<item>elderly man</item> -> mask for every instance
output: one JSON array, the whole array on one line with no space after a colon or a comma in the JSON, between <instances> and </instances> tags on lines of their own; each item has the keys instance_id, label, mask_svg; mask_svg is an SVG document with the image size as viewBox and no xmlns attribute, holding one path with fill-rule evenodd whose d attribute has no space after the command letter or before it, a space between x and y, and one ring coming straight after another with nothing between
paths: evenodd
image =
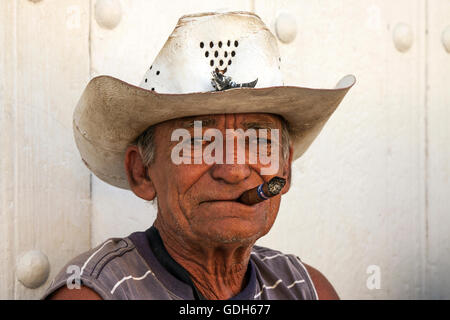
<instances>
[{"instance_id":1,"label":"elderly man","mask_svg":"<svg viewBox=\"0 0 450 320\"><path fill-rule=\"evenodd\" d=\"M279 69L280 59L275 38L256 15L246 12L208 13L183 16L154 62L147 71L139 88L110 77L99 77L92 80L86 89L74 113L74 134L82 158L90 170L107 183L130 190L139 197L149 201L157 199L158 212L154 225L144 232L136 232L124 238L113 238L72 260L53 281L44 297L53 299L338 299L335 289L319 271L301 262L298 257L255 245L257 240L269 232L277 216L282 195L289 191L291 179L291 163L306 150L354 82L353 76L345 77L334 90L309 89L297 87L284 87ZM286 182L279 194L266 188L275 176ZM75 266L76 273L67 273L67 266ZM244 195L254 198L253 202L243 201Z\"/></svg>"}]
</instances>

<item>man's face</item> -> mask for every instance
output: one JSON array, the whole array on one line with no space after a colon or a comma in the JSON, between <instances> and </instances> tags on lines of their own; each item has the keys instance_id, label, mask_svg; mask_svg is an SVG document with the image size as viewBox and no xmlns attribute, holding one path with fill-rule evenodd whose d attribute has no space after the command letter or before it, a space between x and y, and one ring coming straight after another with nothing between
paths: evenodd
<instances>
[{"instance_id":1,"label":"man's face","mask_svg":"<svg viewBox=\"0 0 450 320\"><path fill-rule=\"evenodd\" d=\"M165 122L155 126L154 141L156 148L156 155L148 171L158 199L158 223L180 236L186 241L197 243L208 241L215 243L245 243L254 242L269 231L275 220L279 208L281 195L279 195L257 204L249 206L236 201L244 191L251 189L276 176L288 178L290 170L290 159L284 160L280 141L269 141L274 137L273 128L278 130L281 141L282 124L279 117L268 114L226 114L177 119ZM223 136L223 164L218 163L206 164L204 160L199 164L174 164L172 152L180 141L170 141L173 131L181 128L189 131L194 142L194 121L202 121L202 131L212 128L219 130ZM278 143L280 148L275 148L279 160L278 171L270 175L261 175L261 169L270 165L263 165L259 160L255 163L249 163L249 141L244 145L245 163L237 164L238 142L234 141L234 164L226 159L231 150L227 149L225 140L230 138L230 129L241 129L245 131L249 129L267 129L269 145L267 147L270 152L270 144ZM210 142L201 141L204 149Z\"/></svg>"}]
</instances>

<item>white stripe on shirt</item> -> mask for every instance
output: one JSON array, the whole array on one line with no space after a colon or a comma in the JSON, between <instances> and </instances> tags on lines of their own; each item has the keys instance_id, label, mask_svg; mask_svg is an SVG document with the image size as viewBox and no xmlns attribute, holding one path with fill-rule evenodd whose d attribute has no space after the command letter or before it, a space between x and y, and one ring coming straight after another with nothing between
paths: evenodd
<instances>
[{"instance_id":1,"label":"white stripe on shirt","mask_svg":"<svg viewBox=\"0 0 450 320\"><path fill-rule=\"evenodd\" d=\"M81 269L80 276L82 275L85 268L91 259L100 251L109 243L113 241L112 240L108 240L86 260Z\"/></svg>"},{"instance_id":2,"label":"white stripe on shirt","mask_svg":"<svg viewBox=\"0 0 450 320\"><path fill-rule=\"evenodd\" d=\"M281 279L277 280L272 286L269 286L263 285L262 289L259 293L254 296L255 299L261 295L265 288L266 289L273 289L277 287L280 282L281 284L282 280Z\"/></svg>"},{"instance_id":3,"label":"white stripe on shirt","mask_svg":"<svg viewBox=\"0 0 450 320\"><path fill-rule=\"evenodd\" d=\"M143 279L147 277L148 274L150 274L154 275L151 270L148 270L143 276L139 277L134 277L130 275L123 278L116 283L110 293L113 294L114 294L114 292L120 284L127 280L131 279L136 280L138 281Z\"/></svg>"},{"instance_id":4,"label":"white stripe on shirt","mask_svg":"<svg viewBox=\"0 0 450 320\"><path fill-rule=\"evenodd\" d=\"M316 298L316 300L319 300L319 298L314 284L311 277L310 276L309 272L308 271L298 256L297 258L296 256L297 260L301 266L304 270L310 282L315 294Z\"/></svg>"},{"instance_id":5,"label":"white stripe on shirt","mask_svg":"<svg viewBox=\"0 0 450 320\"><path fill-rule=\"evenodd\" d=\"M289 288L289 289L293 287L295 284L299 283L303 283L306 281L304 280L297 280L295 281L291 284L286 287Z\"/></svg>"},{"instance_id":6,"label":"white stripe on shirt","mask_svg":"<svg viewBox=\"0 0 450 320\"><path fill-rule=\"evenodd\" d=\"M251 254L255 255L263 261L268 260L281 256L288 259L288 256L284 254L280 253L276 254L272 256L263 256L259 255L254 252L251 252Z\"/></svg>"}]
</instances>

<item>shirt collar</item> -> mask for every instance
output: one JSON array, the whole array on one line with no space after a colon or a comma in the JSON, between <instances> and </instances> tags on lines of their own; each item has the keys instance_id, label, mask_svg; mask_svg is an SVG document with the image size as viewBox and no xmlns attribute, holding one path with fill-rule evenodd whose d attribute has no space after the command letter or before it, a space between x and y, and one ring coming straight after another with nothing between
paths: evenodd
<instances>
[{"instance_id":1,"label":"shirt collar","mask_svg":"<svg viewBox=\"0 0 450 320\"><path fill-rule=\"evenodd\" d=\"M169 255L156 228L152 226L144 232L138 232L134 233L129 237L136 247L139 253L151 268L160 281L170 290L176 295L187 300L191 300L204 299L193 283L188 272ZM240 293L229 300L253 300L257 287L256 272L254 264L250 258L246 274L247 284Z\"/></svg>"}]
</instances>

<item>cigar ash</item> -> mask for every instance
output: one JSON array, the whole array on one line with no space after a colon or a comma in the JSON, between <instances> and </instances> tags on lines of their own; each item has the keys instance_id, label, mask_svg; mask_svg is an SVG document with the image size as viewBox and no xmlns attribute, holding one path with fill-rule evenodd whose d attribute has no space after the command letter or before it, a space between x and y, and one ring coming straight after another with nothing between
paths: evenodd
<instances>
[{"instance_id":1,"label":"cigar ash","mask_svg":"<svg viewBox=\"0 0 450 320\"><path fill-rule=\"evenodd\" d=\"M277 195L281 191L284 186L286 182L287 181L283 178L279 177L273 177L268 183L267 189L271 196L273 196Z\"/></svg>"}]
</instances>

